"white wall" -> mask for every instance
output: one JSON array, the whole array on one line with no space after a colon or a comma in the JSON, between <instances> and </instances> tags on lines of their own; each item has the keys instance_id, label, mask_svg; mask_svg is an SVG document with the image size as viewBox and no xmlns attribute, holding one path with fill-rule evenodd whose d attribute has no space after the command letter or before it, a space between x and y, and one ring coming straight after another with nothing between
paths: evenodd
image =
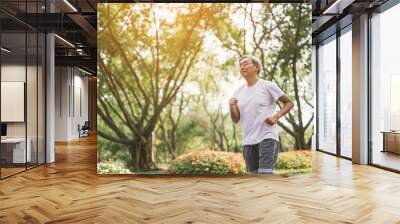
<instances>
[{"instance_id":1,"label":"white wall","mask_svg":"<svg viewBox=\"0 0 400 224\"><path fill-rule=\"evenodd\" d=\"M56 67L56 73L55 112L56 127L55 138L56 141L67 141L79 138L78 127L78 123L81 127L88 118L88 78L81 72L78 69L70 67Z\"/></svg>"},{"instance_id":2,"label":"white wall","mask_svg":"<svg viewBox=\"0 0 400 224\"><path fill-rule=\"evenodd\" d=\"M56 67L55 70L55 141L68 141L68 116L69 118L68 110L69 106L68 105L69 96L68 95L68 91L70 80L68 73L69 69L66 67Z\"/></svg>"}]
</instances>

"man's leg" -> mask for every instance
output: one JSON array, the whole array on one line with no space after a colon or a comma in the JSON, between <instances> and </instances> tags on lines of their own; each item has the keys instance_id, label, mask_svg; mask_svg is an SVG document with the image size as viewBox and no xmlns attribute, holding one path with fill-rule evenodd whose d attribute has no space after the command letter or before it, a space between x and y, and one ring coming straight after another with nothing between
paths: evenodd
<instances>
[{"instance_id":1,"label":"man's leg","mask_svg":"<svg viewBox=\"0 0 400 224\"><path fill-rule=\"evenodd\" d=\"M275 167L276 162L279 151L279 142L273 139L265 139L260 143L259 156L259 164L258 173L269 173L269 174L273 173L273 171Z\"/></svg>"},{"instance_id":2,"label":"man's leg","mask_svg":"<svg viewBox=\"0 0 400 224\"><path fill-rule=\"evenodd\" d=\"M257 145L246 145L244 146L243 147L243 154L246 165L247 173L250 174L254 174L258 172L259 164L259 151Z\"/></svg>"}]
</instances>

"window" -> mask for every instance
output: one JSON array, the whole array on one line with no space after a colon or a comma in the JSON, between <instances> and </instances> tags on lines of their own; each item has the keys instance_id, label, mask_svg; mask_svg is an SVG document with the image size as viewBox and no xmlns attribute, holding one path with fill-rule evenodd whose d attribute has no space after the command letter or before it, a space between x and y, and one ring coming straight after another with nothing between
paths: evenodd
<instances>
[{"instance_id":1,"label":"window","mask_svg":"<svg viewBox=\"0 0 400 224\"><path fill-rule=\"evenodd\" d=\"M400 148L400 133L392 136L393 140L384 139L384 132L388 132L392 135L391 131L400 131L400 105L398 97L400 94L400 64L398 58L398 54L400 51L400 33L397 28L400 20L400 5L397 5L382 13L374 15L371 19L371 31L372 36L371 63L372 68L371 79L371 115L372 159L372 163L378 165L398 170L400 170L400 155L387 150L386 144L395 143L394 149Z\"/></svg>"},{"instance_id":2,"label":"window","mask_svg":"<svg viewBox=\"0 0 400 224\"><path fill-rule=\"evenodd\" d=\"M340 148L341 156L352 158L352 38L351 25L343 30L340 39L340 136Z\"/></svg>"},{"instance_id":3,"label":"window","mask_svg":"<svg viewBox=\"0 0 400 224\"><path fill-rule=\"evenodd\" d=\"M335 36L333 36L324 43L319 46L318 51L318 95L318 114L319 118L318 123L318 147L320 150L332 153L336 153L336 43Z\"/></svg>"}]
</instances>

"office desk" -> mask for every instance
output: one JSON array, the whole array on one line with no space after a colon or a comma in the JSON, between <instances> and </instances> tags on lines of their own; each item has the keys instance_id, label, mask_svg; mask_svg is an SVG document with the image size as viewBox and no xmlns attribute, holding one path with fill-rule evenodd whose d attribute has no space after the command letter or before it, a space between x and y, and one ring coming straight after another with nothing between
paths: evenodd
<instances>
[{"instance_id":1,"label":"office desk","mask_svg":"<svg viewBox=\"0 0 400 224\"><path fill-rule=\"evenodd\" d=\"M1 139L1 156L6 162L7 163L20 163L31 162L31 145L32 143L30 138L27 138L27 146L26 155L25 152L25 138L7 138L5 139Z\"/></svg>"}]
</instances>

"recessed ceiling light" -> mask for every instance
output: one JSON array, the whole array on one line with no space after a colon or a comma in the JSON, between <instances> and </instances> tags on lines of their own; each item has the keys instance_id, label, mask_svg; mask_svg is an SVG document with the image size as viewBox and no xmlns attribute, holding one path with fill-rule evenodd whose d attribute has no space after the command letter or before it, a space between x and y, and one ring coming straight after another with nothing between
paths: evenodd
<instances>
[{"instance_id":1,"label":"recessed ceiling light","mask_svg":"<svg viewBox=\"0 0 400 224\"><path fill-rule=\"evenodd\" d=\"M87 71L82 69L78 67L78 71L79 70L82 72L91 76L92 74Z\"/></svg>"},{"instance_id":2,"label":"recessed ceiling light","mask_svg":"<svg viewBox=\"0 0 400 224\"><path fill-rule=\"evenodd\" d=\"M344 9L346 8L354 2L356 0L337 0L327 8L322 14L342 14Z\"/></svg>"},{"instance_id":3,"label":"recessed ceiling light","mask_svg":"<svg viewBox=\"0 0 400 224\"><path fill-rule=\"evenodd\" d=\"M68 45L74 48L75 48L75 45L74 45L65 39L60 36L56 34L53 35Z\"/></svg>"},{"instance_id":4,"label":"recessed ceiling light","mask_svg":"<svg viewBox=\"0 0 400 224\"><path fill-rule=\"evenodd\" d=\"M1 47L1 51L3 51L7 53L10 53L12 51L4 47Z\"/></svg>"},{"instance_id":5,"label":"recessed ceiling light","mask_svg":"<svg viewBox=\"0 0 400 224\"><path fill-rule=\"evenodd\" d=\"M67 1L69 0L64 0L64 3L68 5L73 11L78 12L78 10L69 2Z\"/></svg>"}]
</instances>

